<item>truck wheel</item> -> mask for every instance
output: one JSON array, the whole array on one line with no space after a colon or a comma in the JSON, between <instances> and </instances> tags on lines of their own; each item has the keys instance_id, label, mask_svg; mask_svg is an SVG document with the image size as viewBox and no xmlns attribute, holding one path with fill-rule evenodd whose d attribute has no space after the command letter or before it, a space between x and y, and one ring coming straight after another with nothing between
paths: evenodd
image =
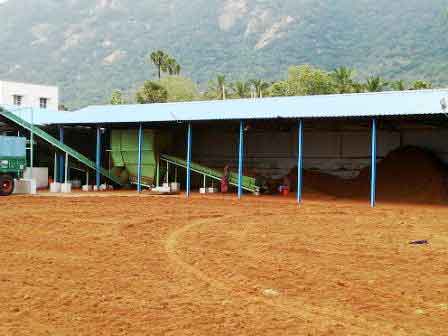
<instances>
[{"instance_id":1,"label":"truck wheel","mask_svg":"<svg viewBox=\"0 0 448 336\"><path fill-rule=\"evenodd\" d=\"M14 187L14 180L12 176L8 175L0 175L0 196L8 196L13 193Z\"/></svg>"}]
</instances>

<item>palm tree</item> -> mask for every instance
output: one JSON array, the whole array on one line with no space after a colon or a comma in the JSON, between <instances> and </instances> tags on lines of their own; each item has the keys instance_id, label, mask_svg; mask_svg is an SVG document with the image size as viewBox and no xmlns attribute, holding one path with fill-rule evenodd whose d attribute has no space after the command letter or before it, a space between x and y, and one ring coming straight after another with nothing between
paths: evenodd
<instances>
[{"instance_id":1,"label":"palm tree","mask_svg":"<svg viewBox=\"0 0 448 336\"><path fill-rule=\"evenodd\" d=\"M225 100L227 95L226 84L225 76L223 75L217 75L216 80L210 82L209 85L209 89L208 91L212 94L214 98L216 98L220 100Z\"/></svg>"},{"instance_id":2,"label":"palm tree","mask_svg":"<svg viewBox=\"0 0 448 336\"><path fill-rule=\"evenodd\" d=\"M180 63L179 65L176 61L176 64L174 70L174 74L176 75L180 75L181 69Z\"/></svg>"},{"instance_id":3,"label":"palm tree","mask_svg":"<svg viewBox=\"0 0 448 336\"><path fill-rule=\"evenodd\" d=\"M250 83L253 87L254 88L256 97L263 98L263 94L265 91L265 90L269 88L269 83L259 79L254 79L250 81Z\"/></svg>"},{"instance_id":4,"label":"palm tree","mask_svg":"<svg viewBox=\"0 0 448 336\"><path fill-rule=\"evenodd\" d=\"M153 52L150 55L150 61L157 67L158 71L158 75L159 81L161 78L161 74L162 70L165 72L167 68L167 62L169 58L167 54L160 50Z\"/></svg>"},{"instance_id":5,"label":"palm tree","mask_svg":"<svg viewBox=\"0 0 448 336\"><path fill-rule=\"evenodd\" d=\"M393 82L392 82L390 86L395 91L402 91L406 90L406 85L404 81L405 80L398 80Z\"/></svg>"},{"instance_id":6,"label":"palm tree","mask_svg":"<svg viewBox=\"0 0 448 336\"><path fill-rule=\"evenodd\" d=\"M236 81L236 82L232 84L231 88L232 88L234 94L239 98L247 98L249 95L250 91L250 87L249 83L242 81Z\"/></svg>"},{"instance_id":7,"label":"palm tree","mask_svg":"<svg viewBox=\"0 0 448 336\"><path fill-rule=\"evenodd\" d=\"M419 90L430 89L432 88L432 84L429 82L428 82L421 80L417 80L412 83L411 90Z\"/></svg>"},{"instance_id":8,"label":"palm tree","mask_svg":"<svg viewBox=\"0 0 448 336\"><path fill-rule=\"evenodd\" d=\"M337 93L343 94L345 93L349 93L353 91L353 81L352 77L354 76L355 72L354 70L344 66L341 66L333 71L333 73L331 74L335 84L335 86Z\"/></svg>"},{"instance_id":9,"label":"palm tree","mask_svg":"<svg viewBox=\"0 0 448 336\"><path fill-rule=\"evenodd\" d=\"M162 66L162 70L165 72L167 72L171 75L179 75L181 70L181 67L174 58L168 58L165 65L165 70Z\"/></svg>"},{"instance_id":10,"label":"palm tree","mask_svg":"<svg viewBox=\"0 0 448 336\"><path fill-rule=\"evenodd\" d=\"M171 58L168 58L166 62L165 72L166 71L170 74L168 75L173 75L174 73L175 67L177 63L175 59Z\"/></svg>"},{"instance_id":11,"label":"palm tree","mask_svg":"<svg viewBox=\"0 0 448 336\"><path fill-rule=\"evenodd\" d=\"M352 85L352 89L354 93L362 93L366 91L366 85L362 83L354 82Z\"/></svg>"},{"instance_id":12,"label":"palm tree","mask_svg":"<svg viewBox=\"0 0 448 336\"><path fill-rule=\"evenodd\" d=\"M365 86L367 91L370 92L380 92L384 91L387 86L388 86L388 82L384 81L383 78L382 78L378 76L372 76L367 79L366 86Z\"/></svg>"}]
</instances>

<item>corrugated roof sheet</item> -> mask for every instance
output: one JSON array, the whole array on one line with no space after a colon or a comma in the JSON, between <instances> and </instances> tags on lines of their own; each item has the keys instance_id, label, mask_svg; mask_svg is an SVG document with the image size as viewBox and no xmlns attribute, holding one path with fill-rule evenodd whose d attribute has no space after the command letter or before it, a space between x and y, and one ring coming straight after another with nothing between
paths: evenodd
<instances>
[{"instance_id":1,"label":"corrugated roof sheet","mask_svg":"<svg viewBox=\"0 0 448 336\"><path fill-rule=\"evenodd\" d=\"M34 114L35 122L41 124L96 124L152 122L187 121L249 119L298 118L353 117L368 116L386 116L432 114L444 113L441 104L441 100L448 96L448 89L441 90L429 90L371 93L334 95L284 97L255 99L237 99L222 101L201 101L193 102L135 105L118 105L90 106L75 112L60 112L35 109ZM14 113L20 113L25 119L29 120L31 112L23 112L16 108Z\"/></svg>"},{"instance_id":2,"label":"corrugated roof sheet","mask_svg":"<svg viewBox=\"0 0 448 336\"><path fill-rule=\"evenodd\" d=\"M27 107L22 107L14 105L0 105L0 106L8 111L13 113L25 120L31 123L32 121L36 125L42 125L53 124L53 121L62 120L66 120L68 116L64 113L56 110L46 109Z\"/></svg>"}]
</instances>

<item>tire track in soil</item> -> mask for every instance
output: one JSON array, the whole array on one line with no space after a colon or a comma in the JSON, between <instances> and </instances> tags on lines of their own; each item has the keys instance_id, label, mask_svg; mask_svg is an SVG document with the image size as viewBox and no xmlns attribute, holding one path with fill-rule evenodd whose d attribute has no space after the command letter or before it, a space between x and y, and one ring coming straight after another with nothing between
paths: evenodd
<instances>
[{"instance_id":1,"label":"tire track in soil","mask_svg":"<svg viewBox=\"0 0 448 336\"><path fill-rule=\"evenodd\" d=\"M225 216L218 219L216 218L196 220L189 223L169 234L164 243L165 249L169 258L186 272L190 274L213 287L227 292L231 295L236 295L244 299L250 300L267 305L289 315L299 319L304 323L312 324L314 330L318 324L322 332L328 332L330 328L335 328L341 325L345 327L349 327L350 332L356 332L356 335L409 335L404 329L398 330L392 325L386 321L380 321L370 322L360 317L353 319L347 318L352 312L346 312L337 313L334 309L328 308L316 307L304 302L297 302L297 298L293 301L283 297L281 298L269 299L261 295L255 295L235 286L212 277L183 260L181 255L178 251L177 246L178 242L183 234L196 227L206 225L215 224L224 219L244 219L248 216ZM312 323L318 319L320 323Z\"/></svg>"}]
</instances>

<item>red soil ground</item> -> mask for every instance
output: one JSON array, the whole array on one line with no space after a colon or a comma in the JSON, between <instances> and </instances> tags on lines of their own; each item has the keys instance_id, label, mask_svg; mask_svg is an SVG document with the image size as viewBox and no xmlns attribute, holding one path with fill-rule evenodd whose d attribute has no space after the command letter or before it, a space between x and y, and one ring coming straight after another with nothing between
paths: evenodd
<instances>
[{"instance_id":1,"label":"red soil ground","mask_svg":"<svg viewBox=\"0 0 448 336\"><path fill-rule=\"evenodd\" d=\"M229 196L195 197L188 201L182 197L120 196L116 194L87 197L13 197L1 199L0 248L0 335L444 335L448 327L448 207L383 204L372 211L364 202L323 200L319 195L308 195L305 204L299 208L292 199L246 197L241 203ZM414 239L429 239L429 245L408 245Z\"/></svg>"}]
</instances>

